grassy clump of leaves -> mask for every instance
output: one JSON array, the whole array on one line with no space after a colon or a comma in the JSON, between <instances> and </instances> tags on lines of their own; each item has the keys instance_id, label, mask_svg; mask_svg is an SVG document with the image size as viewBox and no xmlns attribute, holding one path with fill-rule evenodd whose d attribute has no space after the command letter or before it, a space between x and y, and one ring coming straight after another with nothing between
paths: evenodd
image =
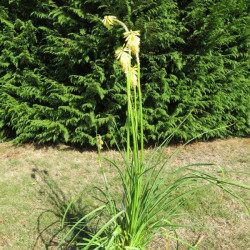
<instances>
[{"instance_id":1,"label":"grassy clump of leaves","mask_svg":"<svg viewBox=\"0 0 250 250\"><path fill-rule=\"evenodd\" d=\"M116 51L116 56L119 61L126 76L127 82L127 119L126 123L127 143L124 151L117 146L123 159L123 166L113 160L105 158L118 172L123 188L121 205L117 205L111 193L109 184L104 171L102 164L103 159L101 153L103 142L100 135L97 136L98 154L99 165L104 177L105 190L100 190L105 199L104 205L96 208L72 225L69 231L63 236L58 248L63 244L64 240L68 239L77 228L79 228L79 233L83 231L89 236L77 239L78 233L76 233L70 241L78 247L84 249L145 249L155 235L161 233L165 234L167 238L172 238L192 249L196 249L199 241L194 245L192 245L178 237L177 228L188 226L184 225L177 225L173 223L173 219L177 216L177 212L185 202L189 200L192 195L203 190L216 186L237 199L245 208L249 215L249 211L244 201L232 187L235 186L246 189L250 189L248 185L226 179L224 171L219 165L209 163L207 164L191 164L177 169L164 176L163 171L172 155L178 153L179 149L166 159L162 157L164 147L170 140L171 136L166 139L160 146L153 151L151 156L146 161L144 155L144 140L143 125L142 96L140 82L140 60L139 58L140 32L129 30L125 24L113 16L106 16L103 21L104 25L109 28L115 24L119 24L125 29L124 36L126 40L125 44ZM100 216L99 223L96 230L92 232L87 232L86 227L80 227L83 221L90 221L95 224ZM64 227L65 218L74 201L72 201L67 208L62 223ZM86 225L91 224L87 222Z\"/></svg>"}]
</instances>

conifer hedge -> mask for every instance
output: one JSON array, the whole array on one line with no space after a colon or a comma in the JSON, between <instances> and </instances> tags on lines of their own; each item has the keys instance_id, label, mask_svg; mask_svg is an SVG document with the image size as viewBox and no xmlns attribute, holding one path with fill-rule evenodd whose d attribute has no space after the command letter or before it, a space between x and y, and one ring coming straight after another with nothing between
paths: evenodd
<instances>
[{"instance_id":1,"label":"conifer hedge","mask_svg":"<svg viewBox=\"0 0 250 250\"><path fill-rule=\"evenodd\" d=\"M141 30L141 56L143 101L145 124L145 136L150 144L161 141L174 131L179 124L186 118L184 125L175 134L175 139L184 141L194 137L203 132L219 127L228 126L203 135L203 139L232 136L245 136L250 134L250 116L249 45L250 31L249 4L248 0L151 0L143 1L113 0L109 1L97 0L46 0L42 1L26 0L1 0L0 8L0 140L14 139L15 142L67 143L75 145L94 145L96 133L103 135L105 141L112 144L115 138L121 142L124 131L126 98L124 77L113 52L119 45L120 30L111 28L107 31L100 20L106 15L114 15L128 24L132 30Z\"/></svg>"}]
</instances>

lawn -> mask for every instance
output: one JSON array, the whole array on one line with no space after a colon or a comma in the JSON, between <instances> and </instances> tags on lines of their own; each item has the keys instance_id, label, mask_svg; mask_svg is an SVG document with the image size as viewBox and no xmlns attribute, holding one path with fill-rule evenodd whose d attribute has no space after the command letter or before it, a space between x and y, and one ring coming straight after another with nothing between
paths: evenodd
<instances>
[{"instance_id":1,"label":"lawn","mask_svg":"<svg viewBox=\"0 0 250 250\"><path fill-rule=\"evenodd\" d=\"M85 207L99 202L93 198L94 192L90 189L94 185L102 188L102 176L99 170L96 151L80 151L64 145L53 147L39 147L32 145L15 145L7 143L0 143L0 250L15 249L25 250L30 249L55 249L60 237L58 233L60 226L60 216L62 208L76 195L82 192L82 200L77 202L75 209L75 215L79 217L84 214ZM198 193L183 206L180 217L175 218L180 224L198 226L191 229L179 229L179 236L193 245L201 238L199 249L238 249L250 249L249 235L250 231L250 221L244 209L238 201L221 192L218 187ZM236 180L246 184L250 184L249 170L250 164L250 138L234 138L225 140L217 140L209 142L199 142L185 146L181 152L172 159L167 167L166 172L190 163L217 163L226 170L227 179ZM118 175L113 167L105 164L105 169L114 194L119 198L121 190ZM166 249L166 239L159 236L148 248L154 249ZM244 199L249 207L250 193L244 190L237 191ZM111 158L119 159L119 153L115 151L105 152L103 153ZM167 157L177 146L170 146L165 148L164 155ZM168 240L169 249L176 249L173 240ZM148 149L145 153L149 154L152 149ZM208 228L198 228L204 225ZM186 249L183 245L179 249Z\"/></svg>"}]
</instances>

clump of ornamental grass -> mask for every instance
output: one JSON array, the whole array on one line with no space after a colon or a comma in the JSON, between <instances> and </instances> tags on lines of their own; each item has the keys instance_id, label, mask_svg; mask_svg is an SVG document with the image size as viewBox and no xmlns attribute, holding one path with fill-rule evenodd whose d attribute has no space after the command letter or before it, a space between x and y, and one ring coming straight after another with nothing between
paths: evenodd
<instances>
[{"instance_id":1,"label":"clump of ornamental grass","mask_svg":"<svg viewBox=\"0 0 250 250\"><path fill-rule=\"evenodd\" d=\"M124 29L125 44L115 51L115 55L126 77L127 105L126 138L126 148L123 152L118 148L123 158L124 166L122 166L110 159L104 158L118 171L123 188L122 197L122 204L117 204L111 194L109 185L102 164L103 159L101 153L103 146L101 135L97 135L98 157L99 165L104 177L105 190L101 191L105 198L106 202L101 206L95 209L75 223L64 237L58 247L70 236L73 231L81 225L82 221L92 220L96 216L103 216L101 226L93 232L85 232L90 236L74 242L77 236L75 234L72 241L79 249L145 249L155 236L160 233L165 234L166 238L172 238L192 249L196 249L197 245L192 245L184 241L179 238L176 229L180 227L186 227L183 225L175 225L172 220L177 216L177 212L186 200L190 199L191 195L199 191L216 186L235 197L245 208L249 215L249 211L246 205L239 195L234 191L233 186L250 189L249 185L246 185L226 179L223 169L219 166L215 164L191 164L180 168L164 176L163 172L172 155L178 153L180 148L166 159L162 157L164 146L170 141L173 134L167 138L160 146L155 149L147 161L144 158L144 141L143 124L142 95L140 81L140 60L139 56L140 48L140 31L129 30L126 25L114 16L106 16L102 23L107 27L117 25L121 25ZM73 201L69 205L65 212L65 217ZM85 228L80 228L78 232L85 231ZM210 172L206 171L209 166ZM214 169L213 173L210 168Z\"/></svg>"}]
</instances>

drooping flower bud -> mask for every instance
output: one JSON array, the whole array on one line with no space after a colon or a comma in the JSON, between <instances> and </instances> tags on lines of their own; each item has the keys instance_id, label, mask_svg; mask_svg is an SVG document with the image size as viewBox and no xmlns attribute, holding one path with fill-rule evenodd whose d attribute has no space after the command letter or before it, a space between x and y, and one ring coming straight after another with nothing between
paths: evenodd
<instances>
[{"instance_id":1,"label":"drooping flower bud","mask_svg":"<svg viewBox=\"0 0 250 250\"><path fill-rule=\"evenodd\" d=\"M124 32L124 37L126 38L127 46L128 47L129 47L132 53L135 54L139 53L140 40L139 35L140 37L140 31L133 31L131 30L127 32Z\"/></svg>"},{"instance_id":2,"label":"drooping flower bud","mask_svg":"<svg viewBox=\"0 0 250 250\"><path fill-rule=\"evenodd\" d=\"M97 143L98 147L100 150L103 149L103 145L104 143L101 136L99 135L98 134Z\"/></svg>"},{"instance_id":3,"label":"drooping flower bud","mask_svg":"<svg viewBox=\"0 0 250 250\"><path fill-rule=\"evenodd\" d=\"M116 21L117 17L113 16L105 16L102 22L103 22L103 23L107 28L114 25L115 21Z\"/></svg>"}]
</instances>

